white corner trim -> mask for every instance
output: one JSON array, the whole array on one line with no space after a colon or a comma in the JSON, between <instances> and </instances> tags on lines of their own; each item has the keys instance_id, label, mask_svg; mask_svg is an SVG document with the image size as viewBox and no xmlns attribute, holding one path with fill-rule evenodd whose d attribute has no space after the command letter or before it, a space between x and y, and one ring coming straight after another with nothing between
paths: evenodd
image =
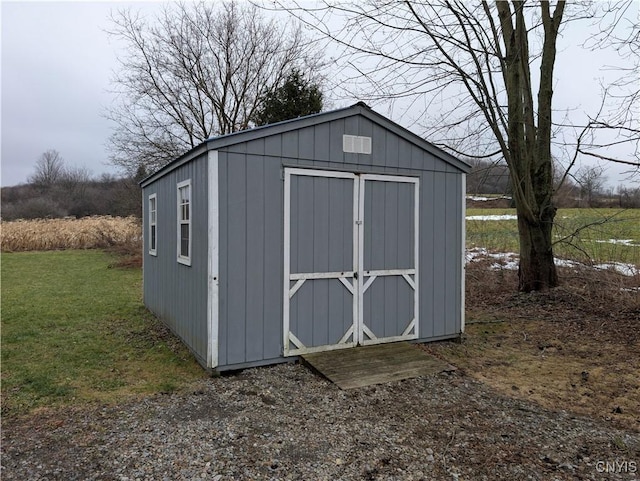
<instances>
[{"instance_id":1,"label":"white corner trim","mask_svg":"<svg viewBox=\"0 0 640 481\"><path fill-rule=\"evenodd\" d=\"M219 170L218 151L209 151L207 160L208 180L208 276L207 327L208 335L207 368L215 368L219 364L218 353L219 318Z\"/></svg>"},{"instance_id":2,"label":"white corner trim","mask_svg":"<svg viewBox=\"0 0 640 481\"><path fill-rule=\"evenodd\" d=\"M145 274L145 253L147 242L147 237L146 230L143 223L148 222L148 212L145 216L145 205L148 207L146 203L145 193L145 189L141 187L140 192L141 197L143 222L142 237L142 273L142 281L143 303L144 301L144 288L145 280L144 282Z\"/></svg>"},{"instance_id":3,"label":"white corner trim","mask_svg":"<svg viewBox=\"0 0 640 481\"><path fill-rule=\"evenodd\" d=\"M462 192L461 207L461 244L462 248L461 257L461 300L460 298L461 306L461 333L464 333L465 329L465 312L466 282L465 278L466 268L466 174L461 174L461 188Z\"/></svg>"},{"instance_id":4,"label":"white corner trim","mask_svg":"<svg viewBox=\"0 0 640 481\"><path fill-rule=\"evenodd\" d=\"M414 278L414 319L415 325L414 332L415 338L419 338L420 332L420 315L419 311L420 285L419 279L420 271L420 227L419 223L420 215L420 179L416 177L414 185L414 267L415 271Z\"/></svg>"}]
</instances>

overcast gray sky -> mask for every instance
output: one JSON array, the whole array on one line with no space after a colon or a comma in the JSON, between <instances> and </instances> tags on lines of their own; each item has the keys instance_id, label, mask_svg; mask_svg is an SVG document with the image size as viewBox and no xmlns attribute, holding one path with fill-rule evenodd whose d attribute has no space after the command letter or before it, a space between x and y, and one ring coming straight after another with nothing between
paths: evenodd
<instances>
[{"instance_id":1,"label":"overcast gray sky","mask_svg":"<svg viewBox=\"0 0 640 481\"><path fill-rule=\"evenodd\" d=\"M1 186L7 186L25 182L39 156L48 149L58 150L69 166L86 166L94 175L117 172L108 162L106 147L112 125L101 115L112 100L109 80L116 65L116 55L121 46L106 34L110 10L128 5L114 2L3 2L1 6ZM558 81L555 91L556 106L569 107L577 112L597 107L598 97L597 78L602 77L601 66L607 63L607 54L591 54L576 46L577 39L570 36L564 38L556 70ZM624 168L610 165L606 173L610 185L616 185L625 177L620 175ZM146 2L134 5L150 12L159 7L159 3ZM379 111L384 114L390 113L380 106ZM353 102L340 101L339 106Z\"/></svg>"},{"instance_id":2,"label":"overcast gray sky","mask_svg":"<svg viewBox=\"0 0 640 481\"><path fill-rule=\"evenodd\" d=\"M2 2L2 150L2 186L25 182L40 154L49 149L58 150L69 165L86 166L95 174L113 170L106 163L105 145L110 131L110 123L100 115L102 108L110 103L109 80L115 59L115 52L103 30L112 3L52 3Z\"/></svg>"}]
</instances>

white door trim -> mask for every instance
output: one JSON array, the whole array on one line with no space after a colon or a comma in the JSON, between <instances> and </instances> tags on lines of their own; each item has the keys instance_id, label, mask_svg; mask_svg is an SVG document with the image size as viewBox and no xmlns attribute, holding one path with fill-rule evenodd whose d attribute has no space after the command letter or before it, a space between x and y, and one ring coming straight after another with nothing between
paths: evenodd
<instances>
[{"instance_id":1,"label":"white door trim","mask_svg":"<svg viewBox=\"0 0 640 481\"><path fill-rule=\"evenodd\" d=\"M284 173L284 256L283 279L283 352L284 356L289 356L289 346L291 342L290 333L290 299L291 295L290 278L290 233L291 211L290 186L292 173L290 169L285 168Z\"/></svg>"},{"instance_id":2,"label":"white door trim","mask_svg":"<svg viewBox=\"0 0 640 481\"><path fill-rule=\"evenodd\" d=\"M328 171L312 169L284 168L284 265L283 274L283 355L287 356L352 347L357 343L353 337L354 327L357 316L356 300L357 296L357 282L349 282L353 277L357 263L355 249L353 256L353 265L351 271L337 272L291 273L290 255L291 255L291 180L292 175L302 176L349 179L353 180L354 202L357 198L357 176L353 173L337 171ZM307 280L315 279L337 279L352 295L354 300L353 315L354 322L340 340L338 344L313 347L306 346L290 331L290 305L291 299ZM358 243L356 230L354 227L353 248L357 248ZM289 344L293 344L296 348L291 348ZM296 281L292 287L291 281ZM354 208L354 213L358 210Z\"/></svg>"},{"instance_id":3,"label":"white door trim","mask_svg":"<svg viewBox=\"0 0 640 481\"><path fill-rule=\"evenodd\" d=\"M359 182L360 209L359 214L359 245L358 249L360 253L358 283L360 287L358 299L358 343L364 345L405 340L419 339L419 209L419 179L414 177L372 174L361 174ZM409 269L368 270L363 272L364 260L362 254L364 250L364 216L365 212L364 199L367 181L377 181L414 184L414 267ZM364 314L364 293L379 276L402 276L414 292L414 317L408 320L408 324L401 335L383 338L377 337L365 323ZM365 277L369 277L365 283ZM364 339L365 333L368 339Z\"/></svg>"},{"instance_id":4,"label":"white door trim","mask_svg":"<svg viewBox=\"0 0 640 481\"><path fill-rule=\"evenodd\" d=\"M364 210L365 198L365 180L362 174L358 181L358 198L356 207L358 212L356 217L357 245L356 249L357 255L357 263L356 270L358 274L356 282L357 288L357 309L354 313L356 321L355 324L355 332L357 336L357 343L362 346L365 333L370 337L374 335L366 326L363 321L364 301L365 283L363 266L364 264L364 222L365 214ZM368 288L370 284L365 287Z\"/></svg>"},{"instance_id":5,"label":"white door trim","mask_svg":"<svg viewBox=\"0 0 640 481\"><path fill-rule=\"evenodd\" d=\"M349 172L294 168L284 168L284 240L283 297L283 355L288 356L346 348L359 345L414 339L419 337L418 327L419 323L419 290L418 286L419 272L419 179L414 177L372 174L355 174ZM352 271L336 272L291 273L291 179L293 175L304 176L348 179L353 180L353 262ZM364 237L365 191L367 181L378 181L414 184L414 266L408 269L364 270ZM337 279L353 296L353 324L336 344L312 347L306 346L290 331L290 307L291 299L308 279ZM414 315L401 335L383 338L378 338L364 322L364 294L376 278L385 276L401 276L414 291Z\"/></svg>"}]
</instances>

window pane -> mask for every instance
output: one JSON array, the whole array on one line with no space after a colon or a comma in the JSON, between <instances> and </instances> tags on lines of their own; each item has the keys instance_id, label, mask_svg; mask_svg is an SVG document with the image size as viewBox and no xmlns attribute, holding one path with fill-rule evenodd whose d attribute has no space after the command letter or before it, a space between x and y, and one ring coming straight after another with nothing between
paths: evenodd
<instances>
[{"instance_id":1,"label":"window pane","mask_svg":"<svg viewBox=\"0 0 640 481\"><path fill-rule=\"evenodd\" d=\"M189 202L189 186L185 186L180 188L180 204L184 203Z\"/></svg>"},{"instance_id":2,"label":"window pane","mask_svg":"<svg viewBox=\"0 0 640 481\"><path fill-rule=\"evenodd\" d=\"M155 250L156 248L156 226L154 225L151 226L150 244L150 248L151 250Z\"/></svg>"},{"instance_id":3,"label":"window pane","mask_svg":"<svg viewBox=\"0 0 640 481\"><path fill-rule=\"evenodd\" d=\"M181 224L180 229L181 227L181 240L180 255L184 257L189 257L189 224Z\"/></svg>"},{"instance_id":4,"label":"window pane","mask_svg":"<svg viewBox=\"0 0 640 481\"><path fill-rule=\"evenodd\" d=\"M190 258L190 250L189 246L190 240L190 201L191 187L187 182L187 185L178 186L177 218L178 224L178 254L180 258Z\"/></svg>"}]
</instances>

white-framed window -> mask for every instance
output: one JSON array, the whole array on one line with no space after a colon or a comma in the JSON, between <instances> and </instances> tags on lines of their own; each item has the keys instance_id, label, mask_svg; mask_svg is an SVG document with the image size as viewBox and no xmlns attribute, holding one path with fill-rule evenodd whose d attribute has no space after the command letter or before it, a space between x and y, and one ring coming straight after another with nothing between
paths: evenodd
<instances>
[{"instance_id":1,"label":"white-framed window","mask_svg":"<svg viewBox=\"0 0 640 481\"><path fill-rule=\"evenodd\" d=\"M148 223L149 227L148 236L148 251L150 255L157 256L157 196L154 192L154 194L149 195L148 202Z\"/></svg>"},{"instance_id":2,"label":"white-framed window","mask_svg":"<svg viewBox=\"0 0 640 481\"><path fill-rule=\"evenodd\" d=\"M189 179L177 184L177 262L191 266L191 247L192 243L191 214L191 180Z\"/></svg>"}]
</instances>

